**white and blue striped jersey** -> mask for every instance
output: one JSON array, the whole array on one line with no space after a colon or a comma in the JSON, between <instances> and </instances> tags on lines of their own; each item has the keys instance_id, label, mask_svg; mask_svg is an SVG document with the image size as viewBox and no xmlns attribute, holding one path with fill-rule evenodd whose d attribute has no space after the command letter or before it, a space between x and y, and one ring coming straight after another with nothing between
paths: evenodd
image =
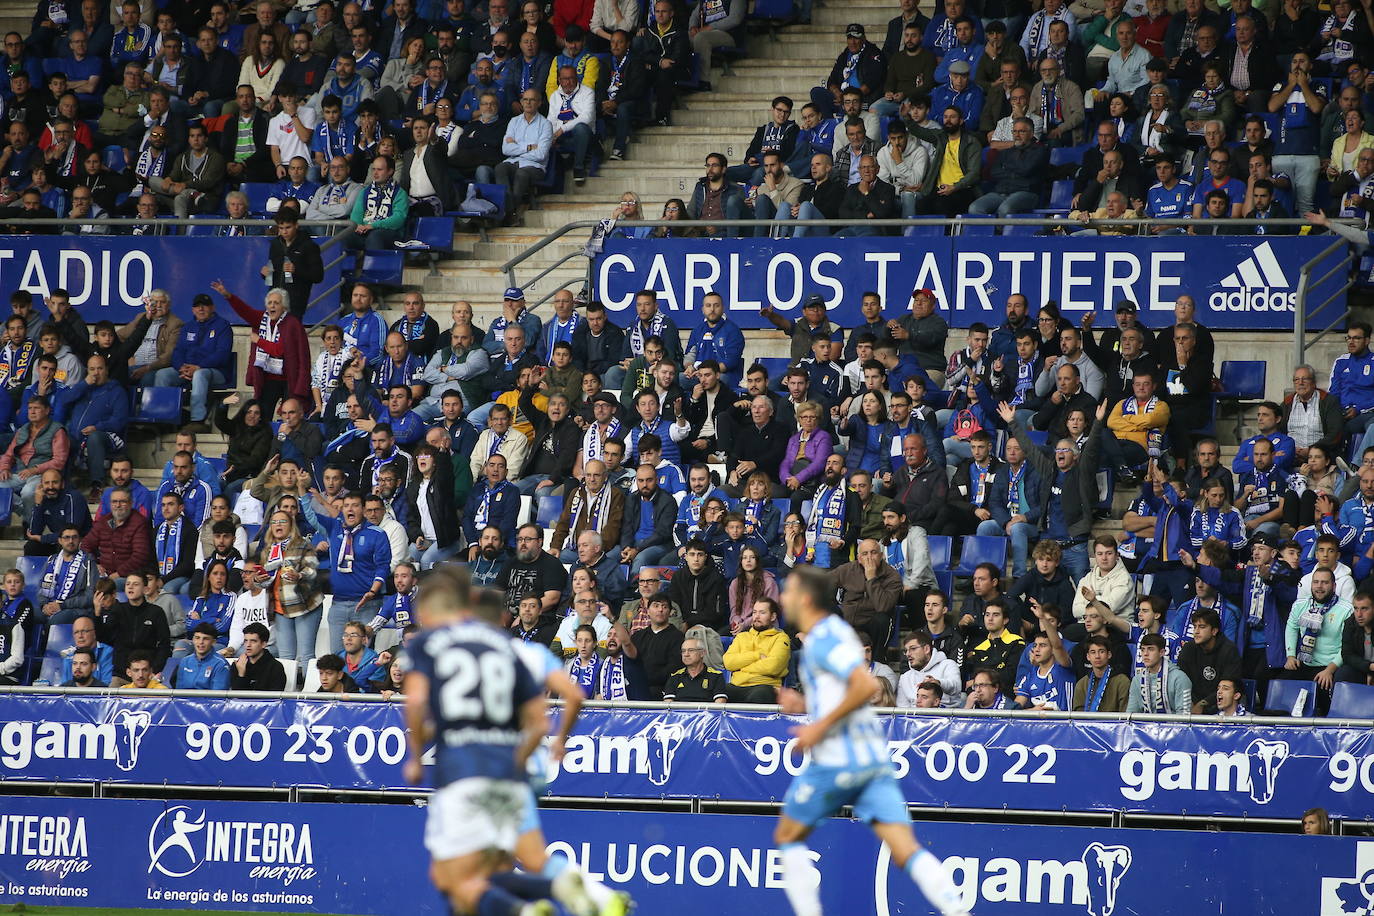
<instances>
[{"instance_id":1,"label":"white and blue striped jersey","mask_svg":"<svg viewBox=\"0 0 1374 916\"><path fill-rule=\"evenodd\" d=\"M805 690L808 714L813 721L823 718L840 703L844 696L853 670L865 664L862 646L854 631L839 615L830 614L807 633L800 665L800 673ZM812 751L812 761L820 766L854 768L871 767L888 759L887 743L871 707L866 704L840 721Z\"/></svg>"}]
</instances>

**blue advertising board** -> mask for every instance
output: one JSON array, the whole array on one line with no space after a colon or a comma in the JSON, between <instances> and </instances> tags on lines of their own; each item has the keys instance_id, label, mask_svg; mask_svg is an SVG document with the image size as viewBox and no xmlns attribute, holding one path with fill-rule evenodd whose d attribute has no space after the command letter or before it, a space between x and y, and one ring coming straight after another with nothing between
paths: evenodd
<instances>
[{"instance_id":1,"label":"blue advertising board","mask_svg":"<svg viewBox=\"0 0 1374 916\"><path fill-rule=\"evenodd\" d=\"M647 288L659 292L660 304L670 315L697 314L703 295L714 290L724 297L728 316L745 328L771 327L758 311L769 305L785 315L797 318L803 298L815 292L826 298L832 320L846 327L862 322L859 307L864 291L880 293L888 319L907 313L912 290L930 288L937 294L939 312L954 328L980 321L994 326L1004 320L1006 298L1013 293L1025 294L1033 308L1053 299L1073 322L1088 311L1100 313L1099 327L1110 326L1115 303L1126 298L1139 304L1141 321L1149 328L1173 324L1173 304L1183 293L1195 297L1198 321L1214 329L1291 330L1300 269L1332 244L1331 236L1233 236L1199 237L1179 235L1147 238L958 236L849 238L608 240L594 268L596 295L612 313L632 313L634 292ZM1335 276L1313 291L1313 303L1338 290L1342 279ZM1319 279L1341 256L1334 254L1314 276ZM1342 312L1344 295L1331 309Z\"/></svg>"},{"instance_id":2,"label":"blue advertising board","mask_svg":"<svg viewBox=\"0 0 1374 916\"><path fill-rule=\"evenodd\" d=\"M148 910L179 909L440 916L447 911L427 880L428 858L420 843L426 811L409 806L390 806L0 797L0 904L99 906ZM965 903L981 916L1128 916L1192 916L1232 912L1263 916L1356 916L1374 904L1374 841L1292 835L917 822L917 834L943 862ZM670 916L707 912L727 916L788 913L780 856L772 841L773 819L761 816L558 810L541 814L550 851L565 854L591 875L632 893L642 913ZM930 913L931 909L862 824L836 819L821 826L809 842L827 912L887 916Z\"/></svg>"},{"instance_id":3,"label":"blue advertising board","mask_svg":"<svg viewBox=\"0 0 1374 916\"><path fill-rule=\"evenodd\" d=\"M219 238L192 236L0 236L0 288L29 290L36 297L45 297L55 288L65 288L88 325L104 319L121 324L133 319L143 310L143 297L154 288L168 291L174 311L186 320L192 320L190 305L196 293L211 293L210 283L217 279L251 306L259 307L267 287L259 269L268 262L269 239L262 237ZM340 268L335 265L315 289L316 295L337 281ZM233 324L243 324L236 314L221 302L217 311ZM307 313L307 321L320 317L335 300Z\"/></svg>"},{"instance_id":4,"label":"blue advertising board","mask_svg":"<svg viewBox=\"0 0 1374 916\"><path fill-rule=\"evenodd\" d=\"M1193 723L1020 715L998 717L959 715L890 715L882 717L896 773L907 802L915 806L1152 813L1296 819L1308 807L1323 806L1335 816L1364 818L1374 812L1374 734L1366 727L1199 720ZM193 786L314 786L341 789L404 789L405 733L400 704L303 700L11 695L4 697L6 720L0 724L0 780L148 783ZM684 798L777 803L804 762L788 731L798 720L777 713L681 708L585 709L562 762L551 772L551 796L632 799Z\"/></svg>"}]
</instances>

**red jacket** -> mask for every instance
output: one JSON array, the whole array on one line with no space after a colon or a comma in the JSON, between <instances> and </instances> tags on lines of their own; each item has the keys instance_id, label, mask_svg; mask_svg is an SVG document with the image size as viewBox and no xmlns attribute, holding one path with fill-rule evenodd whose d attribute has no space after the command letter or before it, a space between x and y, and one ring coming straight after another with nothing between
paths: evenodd
<instances>
[{"instance_id":1,"label":"red jacket","mask_svg":"<svg viewBox=\"0 0 1374 916\"><path fill-rule=\"evenodd\" d=\"M116 525L112 516L108 516L96 522L82 540L83 549L95 556L100 567L119 576L126 576L134 572L148 568L153 562L153 529L148 519L138 512L132 512L122 525Z\"/></svg>"},{"instance_id":2,"label":"red jacket","mask_svg":"<svg viewBox=\"0 0 1374 916\"><path fill-rule=\"evenodd\" d=\"M255 397L261 397L261 385L270 376L256 365L258 351L283 360L283 373L288 394L309 404L313 403L310 379L311 359L306 331L298 318L288 312L279 322L279 339L274 342L260 340L250 348L249 368L246 373L246 382L254 387ZM232 293L228 298L229 306L255 331L265 312L251 307Z\"/></svg>"}]
</instances>

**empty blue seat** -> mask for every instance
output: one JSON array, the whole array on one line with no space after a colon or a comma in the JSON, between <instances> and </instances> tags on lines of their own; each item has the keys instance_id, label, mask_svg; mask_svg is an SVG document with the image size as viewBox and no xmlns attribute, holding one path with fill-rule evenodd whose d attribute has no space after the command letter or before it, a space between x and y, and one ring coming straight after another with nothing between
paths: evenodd
<instances>
[{"instance_id":1,"label":"empty blue seat","mask_svg":"<svg viewBox=\"0 0 1374 916\"><path fill-rule=\"evenodd\" d=\"M774 388L780 388L782 377L791 362L787 357L760 357L753 361L763 367L767 372L770 385Z\"/></svg>"},{"instance_id":2,"label":"empty blue seat","mask_svg":"<svg viewBox=\"0 0 1374 916\"><path fill-rule=\"evenodd\" d=\"M399 251L369 251L364 253L363 266L356 276L357 280L374 285L399 287L402 283L404 264L404 254Z\"/></svg>"},{"instance_id":3,"label":"empty blue seat","mask_svg":"<svg viewBox=\"0 0 1374 916\"><path fill-rule=\"evenodd\" d=\"M563 507L562 500L551 497L544 497L539 501L536 521L541 527L548 528L555 526L561 514Z\"/></svg>"},{"instance_id":4,"label":"empty blue seat","mask_svg":"<svg viewBox=\"0 0 1374 916\"><path fill-rule=\"evenodd\" d=\"M1327 717L1338 718L1374 719L1374 687L1360 684L1339 682L1333 685L1331 705Z\"/></svg>"},{"instance_id":5,"label":"empty blue seat","mask_svg":"<svg viewBox=\"0 0 1374 916\"><path fill-rule=\"evenodd\" d=\"M206 461L223 477L228 467L226 458L222 457L206 457Z\"/></svg>"},{"instance_id":6,"label":"empty blue seat","mask_svg":"<svg viewBox=\"0 0 1374 916\"><path fill-rule=\"evenodd\" d=\"M39 582L47 558L41 557L21 556L17 558L16 567L23 575L26 585L35 585Z\"/></svg>"},{"instance_id":7,"label":"empty blue seat","mask_svg":"<svg viewBox=\"0 0 1374 916\"><path fill-rule=\"evenodd\" d=\"M272 191L275 186L271 183L259 182L244 182L239 189L248 197L248 209L253 216L262 217L266 216L266 205Z\"/></svg>"},{"instance_id":8,"label":"empty blue seat","mask_svg":"<svg viewBox=\"0 0 1374 916\"><path fill-rule=\"evenodd\" d=\"M450 253L453 249L453 222L450 218L442 216L417 217L412 234L412 238L425 244L426 250L436 253Z\"/></svg>"},{"instance_id":9,"label":"empty blue seat","mask_svg":"<svg viewBox=\"0 0 1374 916\"><path fill-rule=\"evenodd\" d=\"M1268 684L1268 692L1265 705L1266 714L1289 716L1302 691L1306 690L1306 697L1301 712L1301 717L1312 717L1315 711L1316 685L1313 681L1284 680L1271 680Z\"/></svg>"},{"instance_id":10,"label":"empty blue seat","mask_svg":"<svg viewBox=\"0 0 1374 916\"><path fill-rule=\"evenodd\" d=\"M928 538L929 555L932 569L938 571L950 570L950 560L952 552L952 537L931 534Z\"/></svg>"},{"instance_id":11,"label":"empty blue seat","mask_svg":"<svg viewBox=\"0 0 1374 916\"><path fill-rule=\"evenodd\" d=\"M958 234L964 236L988 236L995 235L997 231L997 227L990 223L971 221L965 221L961 219L959 223L959 230Z\"/></svg>"},{"instance_id":12,"label":"empty blue seat","mask_svg":"<svg viewBox=\"0 0 1374 916\"><path fill-rule=\"evenodd\" d=\"M1242 422L1245 404L1263 400L1265 394L1267 362L1251 360L1228 360L1221 363L1220 372L1221 391L1217 393L1215 398L1217 403L1234 404L1236 409L1236 431L1237 439L1243 439L1242 430Z\"/></svg>"},{"instance_id":13,"label":"empty blue seat","mask_svg":"<svg viewBox=\"0 0 1374 916\"><path fill-rule=\"evenodd\" d=\"M1066 179L1055 181L1052 185L1049 208L1057 210L1070 210L1073 196L1073 181Z\"/></svg>"},{"instance_id":14,"label":"empty blue seat","mask_svg":"<svg viewBox=\"0 0 1374 916\"><path fill-rule=\"evenodd\" d=\"M181 410L182 388L173 386L149 386L142 389L139 394L138 407L132 422L142 423L178 425L181 419Z\"/></svg>"},{"instance_id":15,"label":"empty blue seat","mask_svg":"<svg viewBox=\"0 0 1374 916\"><path fill-rule=\"evenodd\" d=\"M125 152L122 147L115 145L104 147L103 154L104 165L112 172L122 173L127 167L127 160Z\"/></svg>"},{"instance_id":16,"label":"empty blue seat","mask_svg":"<svg viewBox=\"0 0 1374 916\"><path fill-rule=\"evenodd\" d=\"M53 625L47 628L47 643L38 672L37 679L46 681L53 686L60 685L63 662L61 650L73 645L72 625Z\"/></svg>"},{"instance_id":17,"label":"empty blue seat","mask_svg":"<svg viewBox=\"0 0 1374 916\"><path fill-rule=\"evenodd\" d=\"M984 563L992 563L999 571L1005 569L1008 538L969 535L962 538L961 558L958 566L952 571L959 576L972 576L976 567Z\"/></svg>"},{"instance_id":18,"label":"empty blue seat","mask_svg":"<svg viewBox=\"0 0 1374 916\"><path fill-rule=\"evenodd\" d=\"M906 226L903 231L903 237L919 237L942 236L945 234L945 227L940 224L925 223Z\"/></svg>"},{"instance_id":19,"label":"empty blue seat","mask_svg":"<svg viewBox=\"0 0 1374 916\"><path fill-rule=\"evenodd\" d=\"M176 658L169 658L160 674L160 679L163 684L169 687L172 687L172 675L178 666L180 659Z\"/></svg>"}]
</instances>

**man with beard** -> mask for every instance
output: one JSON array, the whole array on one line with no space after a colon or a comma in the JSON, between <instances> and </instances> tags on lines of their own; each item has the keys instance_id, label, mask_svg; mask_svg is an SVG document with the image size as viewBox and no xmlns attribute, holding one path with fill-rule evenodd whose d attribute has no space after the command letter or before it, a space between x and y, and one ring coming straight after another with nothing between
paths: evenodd
<instances>
[{"instance_id":1,"label":"man with beard","mask_svg":"<svg viewBox=\"0 0 1374 916\"><path fill-rule=\"evenodd\" d=\"M606 655L602 663L599 680L595 690L595 699L616 701L621 700L644 701L654 699L649 686L644 665L638 660L639 649L623 626L617 623L612 628L606 642ZM665 624L665 633L676 633L680 642L682 634L675 627Z\"/></svg>"},{"instance_id":2,"label":"man with beard","mask_svg":"<svg viewBox=\"0 0 1374 916\"><path fill-rule=\"evenodd\" d=\"M506 457L498 452L492 455L483 466L484 477L474 483L466 504L463 523L464 535L470 544L476 544L478 532L489 526L496 527L507 541L515 537L520 502L518 490L507 478ZM470 559L475 558L478 548L474 546L469 553Z\"/></svg>"},{"instance_id":3,"label":"man with beard","mask_svg":"<svg viewBox=\"0 0 1374 916\"><path fill-rule=\"evenodd\" d=\"M664 684L670 674L681 665L681 647L684 640L683 632L669 621L671 602L667 595L659 595L649 601L649 625L636 631L632 637L618 624L613 627L612 634L621 644L626 655L637 661L642 668L649 699L656 700L662 697Z\"/></svg>"},{"instance_id":4,"label":"man with beard","mask_svg":"<svg viewBox=\"0 0 1374 916\"><path fill-rule=\"evenodd\" d=\"M503 576L510 557L500 529L490 524L482 530L478 541L476 554L469 564L474 584L483 587L494 587Z\"/></svg>"},{"instance_id":5,"label":"man with beard","mask_svg":"<svg viewBox=\"0 0 1374 916\"><path fill-rule=\"evenodd\" d=\"M672 551L673 530L677 513L677 504L673 497L658 487L657 473L652 465L639 465L635 473L635 492L626 502L620 540L622 546L620 562L631 565L631 574L636 575L644 566L656 565Z\"/></svg>"},{"instance_id":6,"label":"man with beard","mask_svg":"<svg viewBox=\"0 0 1374 916\"><path fill-rule=\"evenodd\" d=\"M508 608L513 616L518 610L520 597L529 594L539 596L542 614L551 614L555 612L567 583L567 574L558 559L542 551L543 528L533 523L522 526L517 530L515 540L515 555L498 580L498 587L505 593Z\"/></svg>"},{"instance_id":7,"label":"man with beard","mask_svg":"<svg viewBox=\"0 0 1374 916\"><path fill-rule=\"evenodd\" d=\"M902 607L919 608L924 606L925 595L937 586L930 560L927 533L922 529L908 524L905 506L892 500L882 510L883 537L879 542L888 565L894 569L902 580Z\"/></svg>"},{"instance_id":8,"label":"man with beard","mask_svg":"<svg viewBox=\"0 0 1374 916\"><path fill-rule=\"evenodd\" d=\"M814 495L811 513L806 526L806 540L814 565L823 568L834 568L844 563L848 553L848 545L857 539L862 517L862 508L858 496L850 494L845 482L843 457L832 453L826 460L821 482ZM799 500L794 496L792 512L799 511Z\"/></svg>"}]
</instances>

